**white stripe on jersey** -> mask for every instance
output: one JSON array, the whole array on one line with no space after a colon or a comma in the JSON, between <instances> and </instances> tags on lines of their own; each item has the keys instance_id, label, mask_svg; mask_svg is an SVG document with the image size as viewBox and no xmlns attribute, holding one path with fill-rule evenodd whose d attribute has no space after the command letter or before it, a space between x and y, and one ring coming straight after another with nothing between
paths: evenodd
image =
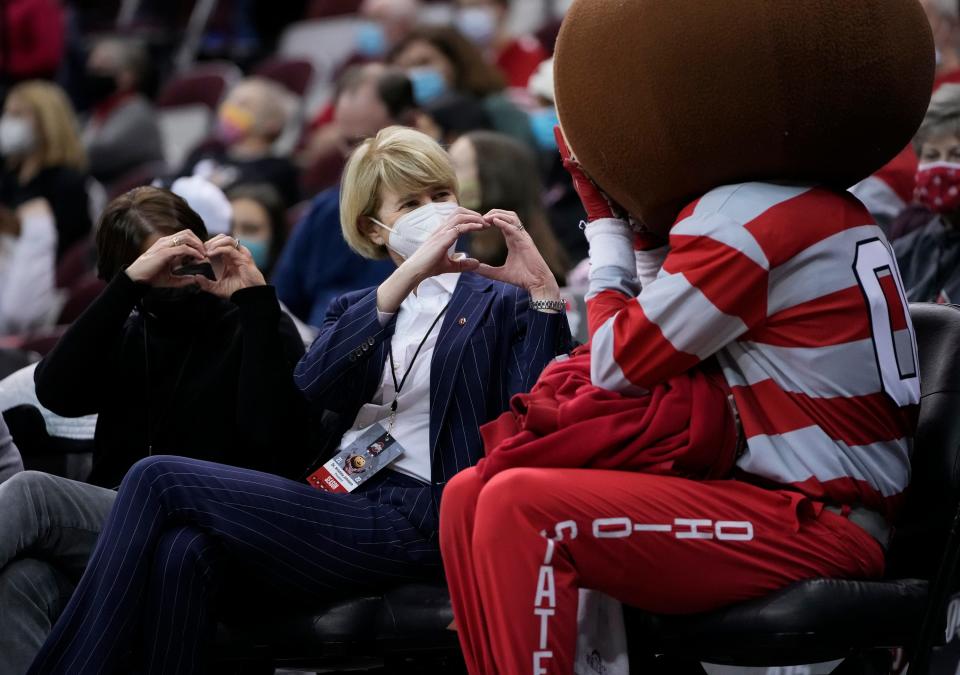
<instances>
[{"instance_id":1,"label":"white stripe on jersey","mask_svg":"<svg viewBox=\"0 0 960 675\"><path fill-rule=\"evenodd\" d=\"M735 250L739 251L765 270L769 270L769 263L765 254L759 244L750 232L740 223L731 219L724 214L717 213L706 215L696 214L681 221L671 229L670 235L704 236L719 242Z\"/></svg>"},{"instance_id":2,"label":"white stripe on jersey","mask_svg":"<svg viewBox=\"0 0 960 675\"><path fill-rule=\"evenodd\" d=\"M700 289L692 285L683 274L669 274L661 270L656 282L643 289L638 299L648 320L656 324L675 349L705 359L746 332L747 327L740 318L723 313L708 299ZM599 358L613 358L612 343L611 352L602 354Z\"/></svg>"},{"instance_id":3,"label":"white stripe on jersey","mask_svg":"<svg viewBox=\"0 0 960 675\"><path fill-rule=\"evenodd\" d=\"M713 190L702 197L698 202L694 210L694 215L708 217L718 211L722 211L723 215L743 225L751 222L774 206L799 196L811 190L811 186L795 186L753 182L724 186Z\"/></svg>"},{"instance_id":4,"label":"white stripe on jersey","mask_svg":"<svg viewBox=\"0 0 960 675\"><path fill-rule=\"evenodd\" d=\"M813 348L791 348L746 341L732 343L717 355L730 386L745 386L771 379L782 390L820 398L861 396L879 393L882 389L879 373L876 368L873 342L870 338L825 347ZM856 368L850 364L861 364Z\"/></svg>"},{"instance_id":5,"label":"white stripe on jersey","mask_svg":"<svg viewBox=\"0 0 960 675\"><path fill-rule=\"evenodd\" d=\"M851 272L852 258L857 243L864 240L882 236L882 231L873 224L847 229L822 240L770 271L769 279L768 315L851 287L857 283ZM816 265L816 273L811 273L811 265Z\"/></svg>"},{"instance_id":6,"label":"white stripe on jersey","mask_svg":"<svg viewBox=\"0 0 960 675\"><path fill-rule=\"evenodd\" d=\"M905 439L854 446L832 439L819 427L813 426L778 435L760 435L748 439L748 448L736 465L746 472L785 484L798 483L814 478L821 482L847 477L865 482L886 498L904 492L910 480L909 444Z\"/></svg>"},{"instance_id":7,"label":"white stripe on jersey","mask_svg":"<svg viewBox=\"0 0 960 675\"><path fill-rule=\"evenodd\" d=\"M619 365L613 357L614 351L614 333L613 328L616 315L606 321L595 333L591 340L591 382L596 386L609 390L627 393L632 391L638 394L646 391L630 382L623 373Z\"/></svg>"}]
</instances>

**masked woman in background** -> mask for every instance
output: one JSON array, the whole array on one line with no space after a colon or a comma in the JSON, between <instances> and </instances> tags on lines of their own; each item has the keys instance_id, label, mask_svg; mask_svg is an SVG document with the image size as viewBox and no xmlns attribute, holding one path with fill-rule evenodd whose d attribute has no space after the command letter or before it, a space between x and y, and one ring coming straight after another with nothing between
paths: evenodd
<instances>
[{"instance_id":1,"label":"masked woman in background","mask_svg":"<svg viewBox=\"0 0 960 675\"><path fill-rule=\"evenodd\" d=\"M86 158L77 130L77 123L72 106L61 88L55 84L38 80L24 82L13 87L8 93L0 123L0 154L5 162L0 177L0 203L11 210L35 198L44 198L51 206L57 233L57 260L74 244L88 235L92 226L87 190Z\"/></svg>"}]
</instances>

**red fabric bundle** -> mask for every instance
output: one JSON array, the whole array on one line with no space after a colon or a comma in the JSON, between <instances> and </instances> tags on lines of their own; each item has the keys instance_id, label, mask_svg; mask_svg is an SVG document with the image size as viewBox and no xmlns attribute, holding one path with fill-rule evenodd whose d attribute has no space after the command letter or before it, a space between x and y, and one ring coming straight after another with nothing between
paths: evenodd
<instances>
[{"instance_id":1,"label":"red fabric bundle","mask_svg":"<svg viewBox=\"0 0 960 675\"><path fill-rule=\"evenodd\" d=\"M590 381L590 348L582 347L568 359L548 365L530 393L513 396L510 410L480 428L487 454L476 467L484 481L511 467L538 467L611 469L715 480L729 475L736 457L738 434L728 398L729 391L719 371L705 367L670 379L644 395L630 396L596 387Z\"/></svg>"}]
</instances>

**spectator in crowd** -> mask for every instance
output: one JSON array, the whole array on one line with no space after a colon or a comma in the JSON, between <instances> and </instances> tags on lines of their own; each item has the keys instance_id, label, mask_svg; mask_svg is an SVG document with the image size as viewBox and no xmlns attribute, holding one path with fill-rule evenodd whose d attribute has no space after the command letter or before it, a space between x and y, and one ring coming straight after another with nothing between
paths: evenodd
<instances>
[{"instance_id":1,"label":"spectator in crowd","mask_svg":"<svg viewBox=\"0 0 960 675\"><path fill-rule=\"evenodd\" d=\"M138 463L127 475L101 541L73 597L33 666L36 674L83 667L101 673L115 668L119 646L131 644L138 626L155 637L137 656L147 671L203 672L203 649L215 624L209 593L214 587L243 590L248 608L258 599L249 590L265 586L273 599L318 600L338 591L372 592L399 581L440 577L436 506L445 483L460 469L476 463L482 451L478 425L505 411L509 394L527 389L547 363L570 346L556 282L514 214L498 210L484 216L457 206L456 177L447 154L424 133L393 127L360 145L345 170L342 204L343 231L350 244L366 256L390 257L398 267L380 287L341 296L331 307L322 332L297 369L296 380L316 405L339 412L340 420L330 437L340 459L390 458L400 444L406 451L386 469L365 478L352 494L338 494L266 474L174 457L153 457ZM503 229L513 253L503 268L479 267L478 261L449 256L459 235L489 227Z\"/></svg>"},{"instance_id":2,"label":"spectator in crowd","mask_svg":"<svg viewBox=\"0 0 960 675\"><path fill-rule=\"evenodd\" d=\"M937 72L934 89L944 84L960 82L960 4L954 0L919 0L926 12L933 34L937 58Z\"/></svg>"},{"instance_id":3,"label":"spectator in crowd","mask_svg":"<svg viewBox=\"0 0 960 675\"><path fill-rule=\"evenodd\" d=\"M489 59L494 63L505 76L509 87L524 88L540 63L547 59L550 55L534 35L515 37L511 35L507 25L510 11L509 0L456 0L457 11L455 22L457 29L488 55Z\"/></svg>"},{"instance_id":4,"label":"spectator in crowd","mask_svg":"<svg viewBox=\"0 0 960 675\"><path fill-rule=\"evenodd\" d=\"M926 224L893 242L894 249L909 301L931 301L952 303L960 301L960 196L960 84L944 84L934 94L924 121L914 139L919 161L915 198L919 206L927 210ZM900 220L917 218L917 211L901 214ZM893 227L898 229L902 223L896 222Z\"/></svg>"},{"instance_id":5,"label":"spectator in crowd","mask_svg":"<svg viewBox=\"0 0 960 675\"><path fill-rule=\"evenodd\" d=\"M52 209L44 198L36 198L21 205L15 212L0 206L0 335L25 334L52 326L64 304L55 282L57 236Z\"/></svg>"},{"instance_id":6,"label":"spectator in crowd","mask_svg":"<svg viewBox=\"0 0 960 675\"><path fill-rule=\"evenodd\" d=\"M205 243L206 231L201 220L180 197L164 190L145 186L120 197L107 206L98 230L99 271L111 284L35 370L38 400L53 412L67 417L99 413L95 435L93 472L89 484L28 471L0 486L0 603L0 673L25 673L79 578L116 496L113 489L136 459L168 451L296 476L308 462L301 435L304 403L292 380L293 367L304 351L298 335L280 311L273 292L253 264L249 251L224 234ZM204 293L196 290L197 279L173 273L185 261L221 260L218 282L203 280Z\"/></svg>"},{"instance_id":7,"label":"spectator in crowd","mask_svg":"<svg viewBox=\"0 0 960 675\"><path fill-rule=\"evenodd\" d=\"M17 473L23 471L23 466L19 451L14 443L2 414L0 414L0 483L2 483ZM0 645L2 645L3 638L0 636ZM3 598L1 590L0 592L0 599Z\"/></svg>"},{"instance_id":8,"label":"spectator in crowd","mask_svg":"<svg viewBox=\"0 0 960 675\"><path fill-rule=\"evenodd\" d=\"M426 133L445 146L449 146L465 133L477 130L492 130L493 126L483 104L472 96L451 92L432 100L421 109L421 114L417 119L417 128Z\"/></svg>"},{"instance_id":9,"label":"spectator in crowd","mask_svg":"<svg viewBox=\"0 0 960 675\"><path fill-rule=\"evenodd\" d=\"M419 105L424 106L450 91L472 96L481 101L495 129L512 136L532 147L536 147L527 115L504 95L505 81L495 67L487 63L479 49L453 28L442 26L424 26L413 31L390 52L389 62L405 70L413 83L415 99Z\"/></svg>"},{"instance_id":10,"label":"spectator in crowd","mask_svg":"<svg viewBox=\"0 0 960 675\"><path fill-rule=\"evenodd\" d=\"M250 251L255 263L262 273L268 278L284 248L287 237L287 220L281 197L269 184L248 184L235 186L229 193L231 212L231 234ZM281 302L280 307L294 324L305 346L309 347L317 336L317 329L304 323Z\"/></svg>"},{"instance_id":11,"label":"spectator in crowd","mask_svg":"<svg viewBox=\"0 0 960 675\"><path fill-rule=\"evenodd\" d=\"M495 132L476 131L464 135L451 146L449 151L458 177L461 204L466 208L483 213L499 208L516 212L554 275L562 285L570 267L569 258L554 234L542 205L543 189L538 175L536 159L531 150L513 139ZM506 240L497 229L487 229L471 234L469 250L471 256L489 265L502 265L506 259L508 252ZM582 235L578 229L574 234Z\"/></svg>"},{"instance_id":12,"label":"spectator in crowd","mask_svg":"<svg viewBox=\"0 0 960 675\"><path fill-rule=\"evenodd\" d=\"M393 265L387 261L363 259L349 249L342 236L340 222L340 187L332 187L318 195L294 230L276 266L273 277L280 300L298 317L309 325L319 327L323 321L331 301L343 293L380 283L392 273ZM386 127L397 124L411 124L414 120L415 105L410 81L401 73L391 71L378 63L357 67L345 74L336 100L335 125L323 134L332 132L328 152L335 152L341 161L361 142Z\"/></svg>"},{"instance_id":13,"label":"spectator in crowd","mask_svg":"<svg viewBox=\"0 0 960 675\"><path fill-rule=\"evenodd\" d=\"M542 177L546 188L543 200L553 230L572 262L585 261L587 257L587 245L580 226L585 217L581 202L575 190L569 173L564 169L554 136L554 129L559 123L556 110L553 71L553 58L541 64L529 81L528 91L537 107L530 113L531 129L536 140Z\"/></svg>"},{"instance_id":14,"label":"spectator in crowd","mask_svg":"<svg viewBox=\"0 0 960 675\"><path fill-rule=\"evenodd\" d=\"M382 60L391 48L405 38L416 25L419 17L420 4L419 0L364 0L360 7L360 15L366 20L357 31L356 57L367 60Z\"/></svg>"},{"instance_id":15,"label":"spectator in crowd","mask_svg":"<svg viewBox=\"0 0 960 675\"><path fill-rule=\"evenodd\" d=\"M38 78L51 79L55 76L63 56L65 40L65 20L63 8L58 0L8 0L0 5L0 101L5 87L21 81Z\"/></svg>"},{"instance_id":16,"label":"spectator in crowd","mask_svg":"<svg viewBox=\"0 0 960 675\"><path fill-rule=\"evenodd\" d=\"M58 85L41 81L28 81L14 86L8 94L0 124L0 156L5 157L5 166L0 178L0 203L12 209L34 198L43 198L52 206L57 230L57 260L74 244L86 237L92 228L87 189L86 158L78 135L76 119L71 105Z\"/></svg>"},{"instance_id":17,"label":"spectator in crowd","mask_svg":"<svg viewBox=\"0 0 960 675\"><path fill-rule=\"evenodd\" d=\"M224 191L237 184L263 182L273 185L283 198L286 206L292 206L300 200L297 169L288 158L273 154L273 146L282 134L293 110L292 96L280 85L264 78L252 77L242 81L232 89L220 107L218 114L217 142L211 147L201 147L188 157L180 175L198 175L208 179Z\"/></svg>"},{"instance_id":18,"label":"spectator in crowd","mask_svg":"<svg viewBox=\"0 0 960 675\"><path fill-rule=\"evenodd\" d=\"M286 241L286 214L282 198L270 184L238 184L227 193L232 209L231 234L250 251L253 260L264 276L269 277Z\"/></svg>"},{"instance_id":19,"label":"spectator in crowd","mask_svg":"<svg viewBox=\"0 0 960 675\"><path fill-rule=\"evenodd\" d=\"M306 169L302 183L323 190L339 182L340 174L351 149L361 140L382 128L378 125L385 115L404 125L412 125L416 118L416 108L409 79L401 72L378 63L353 66L345 70L337 81L335 94L330 104L310 125L304 145L298 156L298 163Z\"/></svg>"},{"instance_id":20,"label":"spectator in crowd","mask_svg":"<svg viewBox=\"0 0 960 675\"><path fill-rule=\"evenodd\" d=\"M55 413L70 417L99 413L91 483L107 487L116 486L131 464L142 457L164 451L189 452L192 456L266 469L276 469L277 454L262 451L275 445L294 448L298 442L295 410L299 397L288 380L303 348L294 328L281 314L273 289L265 284L249 253L232 238L222 234L208 241L204 223L182 198L164 190L144 186L119 197L106 209L97 232L98 273L109 285L89 309L76 321L36 370L38 400ZM199 276L177 276L173 268L212 259L216 266L216 283ZM146 391L147 402L138 395Z\"/></svg>"},{"instance_id":21,"label":"spectator in crowd","mask_svg":"<svg viewBox=\"0 0 960 675\"><path fill-rule=\"evenodd\" d=\"M155 109L141 91L148 67L148 56L143 45L133 41L113 37L100 40L94 47L87 61L83 90L93 104L90 118L84 131L83 138L90 165L90 173L101 182L108 183L123 176L126 172L148 163L163 161L162 139Z\"/></svg>"}]
</instances>

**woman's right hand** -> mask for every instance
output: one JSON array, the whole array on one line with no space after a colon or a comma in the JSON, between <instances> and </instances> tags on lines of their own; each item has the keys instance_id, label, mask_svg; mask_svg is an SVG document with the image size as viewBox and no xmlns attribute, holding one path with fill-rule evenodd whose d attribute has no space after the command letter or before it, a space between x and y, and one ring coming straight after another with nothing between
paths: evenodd
<instances>
[{"instance_id":1,"label":"woman's right hand","mask_svg":"<svg viewBox=\"0 0 960 675\"><path fill-rule=\"evenodd\" d=\"M447 253L461 235L490 227L480 214L460 206L451 216L444 225L439 228L407 259L401 264L389 278L380 285L377 292L377 307L380 312L391 314L397 311L405 298L418 287L420 283L426 279L440 274L472 271L479 268L479 261L461 254L456 254L452 257Z\"/></svg>"},{"instance_id":2,"label":"woman's right hand","mask_svg":"<svg viewBox=\"0 0 960 675\"><path fill-rule=\"evenodd\" d=\"M460 206L450 217L445 224L436 230L399 268L407 267L413 278L418 279L417 284L430 277L441 274L475 270L479 266L479 262L462 254L454 254L454 258L447 254L449 250L463 234L487 228L489 225L480 214Z\"/></svg>"},{"instance_id":3,"label":"woman's right hand","mask_svg":"<svg viewBox=\"0 0 960 675\"><path fill-rule=\"evenodd\" d=\"M191 285L196 283L192 276L178 276L173 274L174 270L183 266L187 258L191 262L201 262L207 260L206 252L203 243L191 230L183 230L173 235L160 238L124 271L132 281L158 287L179 287Z\"/></svg>"}]
</instances>

